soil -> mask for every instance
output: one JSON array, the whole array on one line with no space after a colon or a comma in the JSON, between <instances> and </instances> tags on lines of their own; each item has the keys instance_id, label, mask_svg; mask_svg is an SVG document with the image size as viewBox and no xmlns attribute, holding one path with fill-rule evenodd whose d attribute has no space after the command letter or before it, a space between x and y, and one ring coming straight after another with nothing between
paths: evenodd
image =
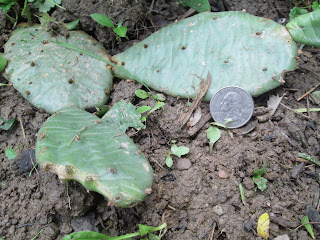
<instances>
[{"instance_id":1,"label":"soil","mask_svg":"<svg viewBox=\"0 0 320 240\"><path fill-rule=\"evenodd\" d=\"M31 170L36 162L33 152L36 141L36 134L49 115L33 107L12 87L0 87L0 116L6 119L17 118L14 124L8 131L0 130L0 206L0 239L31 239L41 231L36 239L60 239L67 234L77 231L90 230L114 236L136 231L139 223L158 227L164 220L168 225L168 231L162 239L180 240L197 239L261 239L256 232L257 219L263 212L268 212L271 218L270 231L271 239L277 236L287 234L290 239L311 239L304 227L295 230L300 224L301 218L307 214L312 222L319 222L319 167L307 161L301 164L302 159L297 157L298 151L319 158L319 114L313 111L307 118L288 110L307 106L307 99L296 101L300 96L318 83L319 77L320 50L305 46L301 54L298 69L285 75L285 85L255 99L255 113L248 125L253 127L248 131L248 126L233 130L233 139L226 131L222 131L221 139L215 144L212 155L209 154L209 145L205 130L210 126L211 118L193 137L187 133L187 129L177 130L172 124L187 106L187 100L166 96L165 109L156 111L148 117L146 129L134 134L130 130L128 133L150 162L154 170L153 190L143 203L133 208L126 209L110 207L102 196L93 192L87 192L78 182L61 182L56 175L38 168ZM69 21L80 19L79 29L86 31L104 45L111 55L121 51L166 25L180 18L189 10L173 1L166 0L150 1L123 0L119 1L73 0L63 0L61 5L68 10L57 8L49 13L58 20ZM244 10L251 14L277 20L287 18L291 7L289 1L242 0L211 1L212 11ZM135 97L134 91L142 86L125 80L117 79L108 105L112 105L122 98L138 106L156 104L152 99L142 100ZM118 43L113 32L93 22L88 15L96 12L107 14L116 22L122 21L128 28L129 41ZM165 167L165 160L171 145L171 140L177 140L177 145L190 147L190 153L180 159L175 157L172 169ZM285 95L280 106L270 121L260 116L266 109L270 95ZM268 165L266 177L268 181L266 190L262 192L257 188L252 179L252 170L262 167ZM3 45L9 38L13 26L0 11L0 48L3 52ZM18 155L13 161L4 156L7 147L17 149ZM246 205L242 203L239 191L240 182L244 189ZM201 103L203 117L209 110L209 103ZM313 225L316 237L320 236L319 225ZM319 107L310 102L309 108ZM1 83L6 83L6 79L1 78ZM33 21L39 20L34 16Z\"/></svg>"}]
</instances>

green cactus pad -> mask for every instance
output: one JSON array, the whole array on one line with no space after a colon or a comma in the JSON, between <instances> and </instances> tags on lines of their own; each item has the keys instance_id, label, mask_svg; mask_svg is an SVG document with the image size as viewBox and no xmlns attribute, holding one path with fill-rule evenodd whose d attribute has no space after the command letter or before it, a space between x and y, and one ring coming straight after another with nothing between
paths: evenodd
<instances>
[{"instance_id":1,"label":"green cactus pad","mask_svg":"<svg viewBox=\"0 0 320 240\"><path fill-rule=\"evenodd\" d=\"M320 47L320 10L319 10L312 12L299 16L295 18L286 25L287 28L289 32L293 38L296 42L316 47Z\"/></svg>"},{"instance_id":2,"label":"green cactus pad","mask_svg":"<svg viewBox=\"0 0 320 240\"><path fill-rule=\"evenodd\" d=\"M52 113L67 105L73 105L83 109L90 107L101 106L107 101L108 97L105 92L111 90L113 77L111 71L107 69L105 63L91 57L72 50L69 50L54 43L51 41L59 41L66 42L92 52L104 58L108 58L109 56L103 46L82 31L71 31L68 38L58 35L51 31L46 30L43 26L39 25L30 26L22 25L13 32L8 42L6 43L4 57L8 59L8 64L5 70L4 75L23 96L31 103L38 108L42 108L49 113Z\"/></svg>"},{"instance_id":3,"label":"green cactus pad","mask_svg":"<svg viewBox=\"0 0 320 240\"><path fill-rule=\"evenodd\" d=\"M122 100L113 106L113 108L101 119L89 113L74 107L65 107L54 114L44 123L37 136L36 154L37 162L46 170L56 173L61 180L75 180L81 183L86 189L100 193L109 200L109 204L122 207L131 207L142 201L150 190L152 182L153 174L152 168L138 148L129 137L125 134L125 130L129 127L141 128L143 125L140 120L140 115L136 113L134 106L126 103Z\"/></svg>"},{"instance_id":4,"label":"green cactus pad","mask_svg":"<svg viewBox=\"0 0 320 240\"><path fill-rule=\"evenodd\" d=\"M200 80L197 75L205 79L209 70L212 77L211 85L203 101L209 101L214 93L222 87L230 85L236 85L244 88L253 96L257 96L279 86L283 82L282 74L287 71L294 70L296 66L297 47L285 27L265 18L256 17L243 12L231 12L211 13L205 12L170 25L153 34L141 42L113 57L114 62L126 69L132 76L125 74L119 69L115 68L115 74L125 78L134 78L144 83L149 87L172 95L186 98L195 96L198 91Z\"/></svg>"}]
</instances>

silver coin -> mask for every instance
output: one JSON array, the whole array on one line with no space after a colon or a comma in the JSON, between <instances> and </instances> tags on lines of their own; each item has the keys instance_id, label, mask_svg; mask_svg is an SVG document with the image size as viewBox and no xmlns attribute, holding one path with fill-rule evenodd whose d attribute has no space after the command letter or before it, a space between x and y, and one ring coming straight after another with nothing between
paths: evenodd
<instances>
[{"instance_id":1,"label":"silver coin","mask_svg":"<svg viewBox=\"0 0 320 240\"><path fill-rule=\"evenodd\" d=\"M217 92L213 96L210 102L210 111L213 119L217 122L224 125L226 124L228 128L237 128L242 126L246 124L251 118L253 113L254 105L253 100L251 96L247 91L240 87L234 86L229 86L222 88Z\"/></svg>"}]
</instances>

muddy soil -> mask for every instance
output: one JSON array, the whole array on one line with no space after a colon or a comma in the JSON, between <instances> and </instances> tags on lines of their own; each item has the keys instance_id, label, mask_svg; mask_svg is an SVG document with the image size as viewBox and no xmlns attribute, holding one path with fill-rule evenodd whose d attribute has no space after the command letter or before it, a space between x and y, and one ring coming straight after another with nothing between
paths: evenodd
<instances>
[{"instance_id":1,"label":"muddy soil","mask_svg":"<svg viewBox=\"0 0 320 240\"><path fill-rule=\"evenodd\" d=\"M12 87L0 87L0 116L6 119L17 118L14 124L8 131L0 130L0 239L31 239L41 231L37 238L45 240L60 239L67 234L77 231L86 230L98 231L113 236L136 231L138 224L159 225L164 221L168 223L168 231L163 239L191 240L196 239L261 239L255 230L258 216L265 212L271 215L271 239L277 236L286 234L292 239L311 239L304 227L294 230L298 226L302 217L308 213L311 221L319 222L319 167L309 162L300 165L302 160L296 156L299 151L319 158L319 114L312 111L307 118L295 113L289 109L307 107L307 99L296 101L300 96L318 83L319 77L320 51L306 46L299 60L299 68L293 72L286 74L284 86L255 99L255 114L248 125L256 126L248 132L246 127L233 130L233 139L223 130L221 139L215 144L212 155L209 154L209 147L206 131L213 119L208 122L194 136L189 136L186 129L178 131L172 127L172 122L188 107L187 100L179 99L167 96L165 109L157 111L148 117L146 129L134 134L129 131L130 135L149 161L154 170L153 193L139 206L129 209L123 209L107 206L107 202L101 195L87 191L77 182L64 183L53 174L37 168L31 171L36 160L33 154L37 132L49 115L40 111L32 106ZM80 19L79 28L90 34L103 44L111 54L117 53L162 27L182 17L189 10L170 0L145 1L127 0L116 1L76 0L62 0L67 11L58 8L49 13L58 20L70 21ZM223 0L225 1L211 1L212 11L244 10L251 14L276 20L289 17L290 1L255 1L251 0L239 1ZM156 104L153 100L139 100L133 93L142 86L118 78L108 103L110 106L122 98L138 106ZM96 12L108 14L116 22L122 21L128 28L129 41L122 41L119 45L112 31L98 25L90 19L89 14ZM190 147L190 153L180 159L174 157L174 166L170 169L165 166L165 159L170 148L170 140L177 140L177 145ZM265 111L269 97L276 94L280 96L285 95L280 106L270 121L264 121L260 114ZM268 181L266 190L262 192L257 188L252 179L252 170L262 167L268 164L266 177ZM13 26L0 11L0 50L9 37ZM17 149L18 155L16 159L10 160L4 156L7 147ZM239 183L243 184L246 201L246 206L240 201ZM203 117L209 111L208 103L201 103ZM316 224L314 230L316 237L320 237L320 230ZM309 107L319 107L310 102ZM6 83L6 79L1 78L1 83Z\"/></svg>"}]
</instances>

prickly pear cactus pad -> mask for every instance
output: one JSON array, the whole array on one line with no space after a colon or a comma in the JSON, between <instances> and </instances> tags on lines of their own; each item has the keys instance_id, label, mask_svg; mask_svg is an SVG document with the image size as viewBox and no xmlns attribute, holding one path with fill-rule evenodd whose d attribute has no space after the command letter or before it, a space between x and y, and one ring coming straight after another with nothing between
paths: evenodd
<instances>
[{"instance_id":1,"label":"prickly pear cactus pad","mask_svg":"<svg viewBox=\"0 0 320 240\"><path fill-rule=\"evenodd\" d=\"M87 34L79 31L70 31L68 37L57 35L53 32L46 29L40 25L29 26L25 25L21 25L18 29L13 32L8 42L6 43L4 57L8 58L8 64L5 70L4 75L23 96L25 98L36 107L44 109L49 113L52 113L67 105L74 105L82 109L89 107L100 106L104 104L108 98L105 91L109 91L112 85L113 76L110 70L106 68L105 63L88 56L72 50L71 51L50 41L62 41L79 47L105 58L109 57L105 49Z\"/></svg>"},{"instance_id":2,"label":"prickly pear cactus pad","mask_svg":"<svg viewBox=\"0 0 320 240\"><path fill-rule=\"evenodd\" d=\"M286 25L287 28L291 35L295 41L303 44L310 45L316 47L320 47L320 10L319 10L312 12L299 16L295 18Z\"/></svg>"},{"instance_id":3,"label":"prickly pear cactus pad","mask_svg":"<svg viewBox=\"0 0 320 240\"><path fill-rule=\"evenodd\" d=\"M295 69L297 50L296 44L291 37L285 27L265 18L256 17L243 12L229 12L211 13L205 12L172 24L153 34L141 42L121 53L116 55L112 58L117 64L122 66L136 78L151 88L181 97L194 97L199 88L200 80L196 75L205 79L209 70L212 77L211 85L204 99L207 102L217 90L228 85L237 85L249 91L251 95L256 96L279 86L283 82L282 73ZM130 78L116 69L115 74L126 78Z\"/></svg>"},{"instance_id":4,"label":"prickly pear cactus pad","mask_svg":"<svg viewBox=\"0 0 320 240\"><path fill-rule=\"evenodd\" d=\"M46 170L56 173L61 180L75 180L81 183L86 189L100 193L109 200L109 204L122 207L131 207L142 201L150 190L152 184L153 172L151 167L141 152L129 137L125 134L125 130L129 127L141 128L143 125L140 120L140 115L136 113L134 106L126 103L123 100L119 102L101 119L94 115L74 107L65 107L54 114L44 123L37 136L36 153L37 162Z\"/></svg>"}]
</instances>

